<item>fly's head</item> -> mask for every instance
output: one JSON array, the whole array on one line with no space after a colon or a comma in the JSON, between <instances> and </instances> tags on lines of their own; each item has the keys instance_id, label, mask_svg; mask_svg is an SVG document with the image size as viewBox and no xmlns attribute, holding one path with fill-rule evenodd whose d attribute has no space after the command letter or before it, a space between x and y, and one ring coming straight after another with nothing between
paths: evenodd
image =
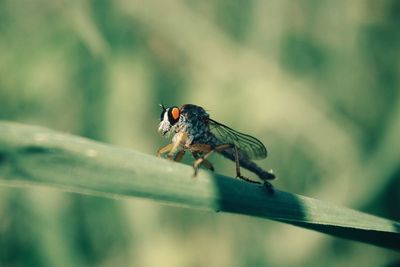
<instances>
[{"instance_id":1,"label":"fly's head","mask_svg":"<svg viewBox=\"0 0 400 267\"><path fill-rule=\"evenodd\" d=\"M166 108L164 105L160 104L160 106L162 109L158 131L164 135L171 132L179 121L181 116L179 108L174 106Z\"/></svg>"},{"instance_id":2,"label":"fly's head","mask_svg":"<svg viewBox=\"0 0 400 267\"><path fill-rule=\"evenodd\" d=\"M171 107L166 107L160 104L162 110L160 118L160 122L158 131L165 135L171 132L179 132L183 131L188 132L191 134L204 127L205 127L209 117L205 110L202 107L190 104L183 105L181 108L175 106Z\"/></svg>"}]
</instances>

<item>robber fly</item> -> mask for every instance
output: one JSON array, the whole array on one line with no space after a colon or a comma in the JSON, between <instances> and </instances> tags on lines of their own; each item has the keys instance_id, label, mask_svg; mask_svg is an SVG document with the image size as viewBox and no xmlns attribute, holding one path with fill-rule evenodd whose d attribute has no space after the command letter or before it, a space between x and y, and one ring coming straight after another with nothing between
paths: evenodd
<instances>
[{"instance_id":1,"label":"robber fly","mask_svg":"<svg viewBox=\"0 0 400 267\"><path fill-rule=\"evenodd\" d=\"M240 166L256 174L267 186L272 187L267 181L275 178L275 175L270 171L265 171L251 160L267 158L267 151L264 145L260 141L253 137L239 132L210 118L208 113L202 107L191 104L186 104L179 108L175 106L168 108L160 104L162 109L159 128L158 130L164 135L168 133L174 133L171 143L161 148L157 151L157 155L160 156L167 153L167 158L176 161L181 161L186 151L190 151L195 159L194 166L194 175L196 177L200 164L214 172L214 167L207 159L212 153L217 152L236 163L236 176L246 181L254 183L261 183L249 179L241 175L240 170Z\"/></svg>"}]
</instances>

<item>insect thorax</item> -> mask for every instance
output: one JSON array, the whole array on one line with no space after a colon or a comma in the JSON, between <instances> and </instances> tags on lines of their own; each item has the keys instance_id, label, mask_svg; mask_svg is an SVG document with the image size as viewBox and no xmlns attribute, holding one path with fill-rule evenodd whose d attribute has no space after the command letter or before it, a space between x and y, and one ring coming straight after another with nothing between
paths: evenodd
<instances>
[{"instance_id":1,"label":"insect thorax","mask_svg":"<svg viewBox=\"0 0 400 267\"><path fill-rule=\"evenodd\" d=\"M192 119L188 119L184 116L179 122L177 126L175 136L178 136L179 133L186 132L188 139L186 143L187 145L194 144L208 144L214 147L222 143L211 133L209 124L208 123L208 118L204 119L199 119L192 116Z\"/></svg>"},{"instance_id":2,"label":"insect thorax","mask_svg":"<svg viewBox=\"0 0 400 267\"><path fill-rule=\"evenodd\" d=\"M219 143L215 136L211 133L209 123L209 116L204 109L198 106L192 105L187 105L182 108L182 111L180 119L175 130L176 134L175 137L179 133L186 132L188 139L186 143L187 145L194 144L208 144L214 146L218 145Z\"/></svg>"}]
</instances>

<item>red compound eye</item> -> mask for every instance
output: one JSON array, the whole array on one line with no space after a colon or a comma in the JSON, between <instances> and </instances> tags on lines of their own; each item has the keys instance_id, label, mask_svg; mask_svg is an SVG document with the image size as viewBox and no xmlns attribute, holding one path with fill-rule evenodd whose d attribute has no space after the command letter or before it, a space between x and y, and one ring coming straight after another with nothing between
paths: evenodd
<instances>
[{"instance_id":1,"label":"red compound eye","mask_svg":"<svg viewBox=\"0 0 400 267\"><path fill-rule=\"evenodd\" d=\"M179 118L180 114L180 110L176 107L174 107L173 109L172 107L171 115L172 113L172 117L176 122Z\"/></svg>"}]
</instances>

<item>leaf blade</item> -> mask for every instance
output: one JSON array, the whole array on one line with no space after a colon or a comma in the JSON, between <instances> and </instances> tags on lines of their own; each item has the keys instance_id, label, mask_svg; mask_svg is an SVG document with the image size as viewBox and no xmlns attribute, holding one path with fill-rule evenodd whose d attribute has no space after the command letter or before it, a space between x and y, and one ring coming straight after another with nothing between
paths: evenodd
<instances>
[{"instance_id":1,"label":"leaf blade","mask_svg":"<svg viewBox=\"0 0 400 267\"><path fill-rule=\"evenodd\" d=\"M48 186L72 192L99 195L109 197L141 197L179 206L229 212L265 218L287 223L335 236L372 244L400 251L400 223L307 197L278 190L270 196L262 186L254 185L224 176L201 171L196 179L191 179L192 169L188 166L172 162L149 155L92 141L84 138L56 132L48 129L9 122L0 122L0 186L29 186L33 185Z\"/></svg>"}]
</instances>

